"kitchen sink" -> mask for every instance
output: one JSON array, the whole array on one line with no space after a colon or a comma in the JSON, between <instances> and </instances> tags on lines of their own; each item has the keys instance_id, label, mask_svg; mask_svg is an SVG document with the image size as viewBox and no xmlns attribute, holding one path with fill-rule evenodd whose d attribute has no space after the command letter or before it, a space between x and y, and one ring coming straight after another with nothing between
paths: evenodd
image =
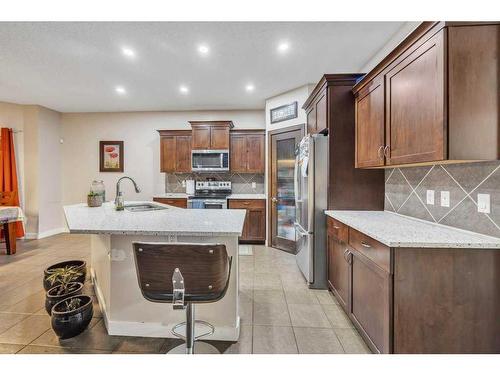
<instances>
[{"instance_id":1,"label":"kitchen sink","mask_svg":"<svg viewBox=\"0 0 500 375\"><path fill-rule=\"evenodd\" d=\"M129 204L124 206L125 209L132 212L153 211L167 209L167 207L157 205L148 203L140 203L138 204Z\"/></svg>"}]
</instances>

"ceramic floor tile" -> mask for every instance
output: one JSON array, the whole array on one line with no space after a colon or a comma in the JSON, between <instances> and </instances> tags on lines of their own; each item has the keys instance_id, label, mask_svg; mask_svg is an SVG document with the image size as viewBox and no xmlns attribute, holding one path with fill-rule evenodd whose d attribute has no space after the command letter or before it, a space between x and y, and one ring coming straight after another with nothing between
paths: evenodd
<instances>
[{"instance_id":1,"label":"ceramic floor tile","mask_svg":"<svg viewBox=\"0 0 500 375\"><path fill-rule=\"evenodd\" d=\"M23 344L27 345L50 328L50 319L48 316L34 315L30 315L30 316L8 329L0 335L0 343Z\"/></svg>"},{"instance_id":2,"label":"ceramic floor tile","mask_svg":"<svg viewBox=\"0 0 500 375\"><path fill-rule=\"evenodd\" d=\"M368 348L359 334L355 329L337 328L333 328L346 354L370 354L371 352L369 348Z\"/></svg>"},{"instance_id":3,"label":"ceramic floor tile","mask_svg":"<svg viewBox=\"0 0 500 375\"><path fill-rule=\"evenodd\" d=\"M310 327L327 328L331 328L331 326L326 315L325 314L320 305L291 304L289 304L288 307L289 308L292 325L295 327Z\"/></svg>"},{"instance_id":4,"label":"ceramic floor tile","mask_svg":"<svg viewBox=\"0 0 500 375\"><path fill-rule=\"evenodd\" d=\"M110 354L110 351L97 350L81 349L70 348L60 347L40 346L36 345L27 345L16 354Z\"/></svg>"},{"instance_id":5,"label":"ceramic floor tile","mask_svg":"<svg viewBox=\"0 0 500 375\"><path fill-rule=\"evenodd\" d=\"M323 305L337 304L338 305L339 304L333 293L327 290L311 290L312 292L316 297L319 303Z\"/></svg>"},{"instance_id":6,"label":"ceramic floor tile","mask_svg":"<svg viewBox=\"0 0 500 375\"><path fill-rule=\"evenodd\" d=\"M342 309L339 305L331 304L333 305L323 305L321 306L331 324L332 328L354 328L350 320L347 315Z\"/></svg>"},{"instance_id":7,"label":"ceramic floor tile","mask_svg":"<svg viewBox=\"0 0 500 375\"><path fill-rule=\"evenodd\" d=\"M315 328L294 327L294 331L298 348L300 354L341 354L345 352L333 329Z\"/></svg>"},{"instance_id":8,"label":"ceramic floor tile","mask_svg":"<svg viewBox=\"0 0 500 375\"><path fill-rule=\"evenodd\" d=\"M121 352L125 353L129 352L146 353L152 353L150 354L160 353L165 343L165 339L161 338L139 337L123 337L122 339L114 349L114 352Z\"/></svg>"},{"instance_id":9,"label":"ceramic floor tile","mask_svg":"<svg viewBox=\"0 0 500 375\"><path fill-rule=\"evenodd\" d=\"M254 278L254 287L253 285L254 290L282 290L283 287L280 276L277 274L254 273Z\"/></svg>"},{"instance_id":10,"label":"ceramic floor tile","mask_svg":"<svg viewBox=\"0 0 500 375\"><path fill-rule=\"evenodd\" d=\"M286 304L254 303L254 312L253 321L254 325L282 326L291 326L291 323L289 314L288 309Z\"/></svg>"},{"instance_id":11,"label":"ceramic floor tile","mask_svg":"<svg viewBox=\"0 0 500 375\"><path fill-rule=\"evenodd\" d=\"M253 326L240 326L240 336L237 343L231 344L222 354L252 354L252 346Z\"/></svg>"},{"instance_id":12,"label":"ceramic floor tile","mask_svg":"<svg viewBox=\"0 0 500 375\"><path fill-rule=\"evenodd\" d=\"M252 325L253 317L253 304L252 302L248 303L249 302L245 303L240 301L239 305L240 325Z\"/></svg>"},{"instance_id":13,"label":"ceramic floor tile","mask_svg":"<svg viewBox=\"0 0 500 375\"><path fill-rule=\"evenodd\" d=\"M0 354L14 354L21 350L21 349L25 347L24 345L16 344L1 344L0 342Z\"/></svg>"},{"instance_id":14,"label":"ceramic floor tile","mask_svg":"<svg viewBox=\"0 0 500 375\"><path fill-rule=\"evenodd\" d=\"M257 303L273 303L284 304L286 303L285 298L284 292L281 290L255 290L253 296L254 302Z\"/></svg>"},{"instance_id":15,"label":"ceramic floor tile","mask_svg":"<svg viewBox=\"0 0 500 375\"><path fill-rule=\"evenodd\" d=\"M291 304L319 304L318 300L315 295L310 291L312 290L293 290L287 289L289 290L285 290L286 303Z\"/></svg>"},{"instance_id":16,"label":"ceramic floor tile","mask_svg":"<svg viewBox=\"0 0 500 375\"><path fill-rule=\"evenodd\" d=\"M2 309L7 312L22 313L32 314L44 307L45 301L45 295L46 295L44 291L40 291L24 299L11 307L6 308Z\"/></svg>"},{"instance_id":17,"label":"ceramic floor tile","mask_svg":"<svg viewBox=\"0 0 500 375\"><path fill-rule=\"evenodd\" d=\"M28 317L29 316L24 314L8 313L0 313L0 334L4 332L18 323Z\"/></svg>"},{"instance_id":18,"label":"ceramic floor tile","mask_svg":"<svg viewBox=\"0 0 500 375\"><path fill-rule=\"evenodd\" d=\"M276 327L254 326L253 329L253 354L297 354L298 351L293 331L291 327Z\"/></svg>"}]
</instances>

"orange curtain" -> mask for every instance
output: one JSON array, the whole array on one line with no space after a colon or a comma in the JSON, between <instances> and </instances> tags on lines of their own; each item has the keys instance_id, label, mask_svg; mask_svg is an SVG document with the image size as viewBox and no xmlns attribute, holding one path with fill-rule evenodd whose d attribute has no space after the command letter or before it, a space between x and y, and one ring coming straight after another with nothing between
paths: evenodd
<instances>
[{"instance_id":1,"label":"orange curtain","mask_svg":"<svg viewBox=\"0 0 500 375\"><path fill-rule=\"evenodd\" d=\"M1 128L0 139L0 191L9 191L16 192L13 205L19 206L19 196L17 174L15 157L13 135L12 129L6 128ZM23 223L19 222L16 225L16 233L17 237L23 237L24 235Z\"/></svg>"}]
</instances>

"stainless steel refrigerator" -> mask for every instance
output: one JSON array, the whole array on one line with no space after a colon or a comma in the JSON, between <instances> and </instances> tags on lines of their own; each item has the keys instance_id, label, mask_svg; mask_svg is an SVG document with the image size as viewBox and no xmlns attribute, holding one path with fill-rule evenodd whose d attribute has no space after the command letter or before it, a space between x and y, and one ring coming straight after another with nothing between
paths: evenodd
<instances>
[{"instance_id":1,"label":"stainless steel refrigerator","mask_svg":"<svg viewBox=\"0 0 500 375\"><path fill-rule=\"evenodd\" d=\"M328 169L328 136L318 134L304 137L297 147L294 173L296 217L295 222L297 251L296 256L297 264L311 288L327 289L327 260L326 219L323 211L327 209Z\"/></svg>"}]
</instances>

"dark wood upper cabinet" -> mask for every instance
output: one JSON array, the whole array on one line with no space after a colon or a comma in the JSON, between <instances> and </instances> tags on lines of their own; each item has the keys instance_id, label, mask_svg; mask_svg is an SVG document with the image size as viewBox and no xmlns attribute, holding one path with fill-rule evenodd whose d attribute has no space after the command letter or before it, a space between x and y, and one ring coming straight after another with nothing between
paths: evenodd
<instances>
[{"instance_id":1,"label":"dark wood upper cabinet","mask_svg":"<svg viewBox=\"0 0 500 375\"><path fill-rule=\"evenodd\" d=\"M384 83L383 79L379 79L366 86L360 94L356 102L356 167L375 167L384 165L385 129L385 120Z\"/></svg>"},{"instance_id":2,"label":"dark wood upper cabinet","mask_svg":"<svg viewBox=\"0 0 500 375\"><path fill-rule=\"evenodd\" d=\"M265 169L265 132L258 130L236 130L231 132L230 137L230 141L231 145L230 150L230 168L231 172L246 173L264 173Z\"/></svg>"},{"instance_id":3,"label":"dark wood upper cabinet","mask_svg":"<svg viewBox=\"0 0 500 375\"><path fill-rule=\"evenodd\" d=\"M308 134L312 134L316 133L316 107L314 104L307 112L307 132Z\"/></svg>"},{"instance_id":4,"label":"dark wood upper cabinet","mask_svg":"<svg viewBox=\"0 0 500 375\"><path fill-rule=\"evenodd\" d=\"M191 131L172 131L160 130L160 171L170 173L191 173Z\"/></svg>"},{"instance_id":5,"label":"dark wood upper cabinet","mask_svg":"<svg viewBox=\"0 0 500 375\"><path fill-rule=\"evenodd\" d=\"M230 121L189 121L192 128L192 149L215 150L227 150L230 146L230 142L229 138L230 130L235 125Z\"/></svg>"},{"instance_id":6,"label":"dark wood upper cabinet","mask_svg":"<svg viewBox=\"0 0 500 375\"><path fill-rule=\"evenodd\" d=\"M370 72L353 87L356 99L356 168L374 168L386 166L417 165L445 162L456 162L500 159L500 135L499 124L500 114L498 97L500 28L500 23L424 22ZM382 128L384 133L382 153L379 145Z\"/></svg>"}]
</instances>

